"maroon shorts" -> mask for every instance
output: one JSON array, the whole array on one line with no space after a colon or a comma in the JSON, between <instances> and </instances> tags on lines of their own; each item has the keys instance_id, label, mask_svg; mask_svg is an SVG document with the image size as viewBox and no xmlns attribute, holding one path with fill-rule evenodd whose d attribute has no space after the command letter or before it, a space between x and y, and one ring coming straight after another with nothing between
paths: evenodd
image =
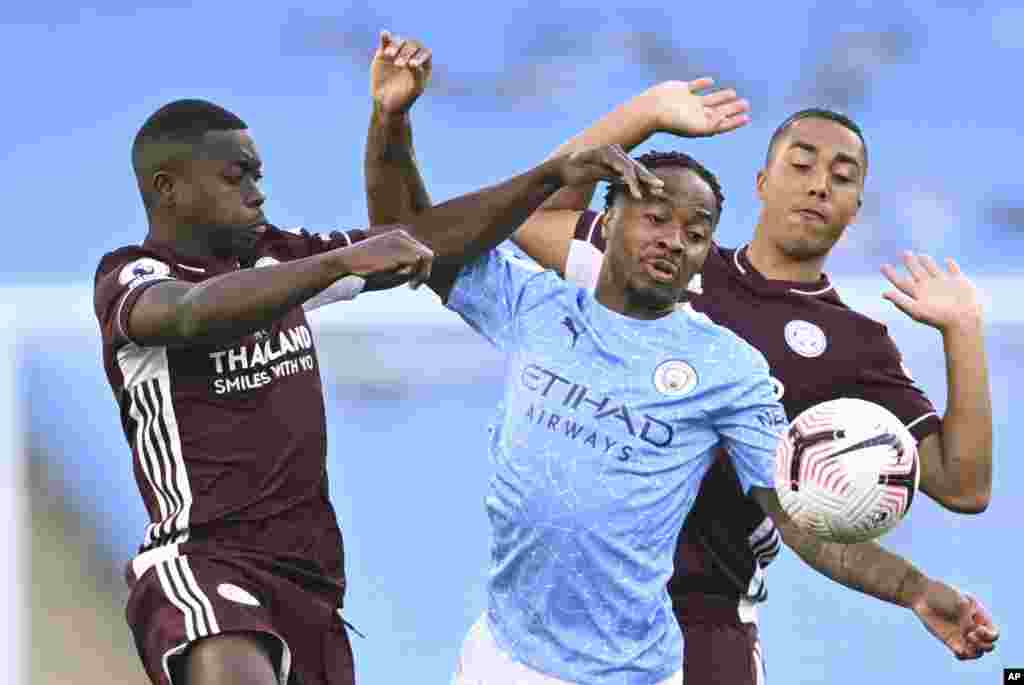
<instances>
[{"instance_id":1,"label":"maroon shorts","mask_svg":"<svg viewBox=\"0 0 1024 685\"><path fill-rule=\"evenodd\" d=\"M282 685L354 685L353 653L338 605L338 593L313 589L298 576L282 572L278 564L250 556L201 554L177 555L173 545L142 554L129 566L128 579L131 591L125 613L139 653L152 684L171 685L177 657L185 653L190 644L207 636L240 631L262 633L279 646L276 665Z\"/></svg>"},{"instance_id":2,"label":"maroon shorts","mask_svg":"<svg viewBox=\"0 0 1024 685\"><path fill-rule=\"evenodd\" d=\"M745 623L740 620L737 601L698 593L693 593L674 598L675 613L684 634L683 682L687 685L713 685L724 683L731 685L763 685L766 681L766 670L756 623Z\"/></svg>"}]
</instances>

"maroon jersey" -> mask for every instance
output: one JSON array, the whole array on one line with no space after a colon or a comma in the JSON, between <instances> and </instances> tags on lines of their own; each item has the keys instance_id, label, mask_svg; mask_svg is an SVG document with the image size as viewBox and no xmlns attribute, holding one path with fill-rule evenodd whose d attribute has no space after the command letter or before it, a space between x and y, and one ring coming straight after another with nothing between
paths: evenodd
<instances>
[{"instance_id":1,"label":"maroon jersey","mask_svg":"<svg viewBox=\"0 0 1024 685\"><path fill-rule=\"evenodd\" d=\"M765 356L777 385L778 396L791 419L813 405L842 397L864 399L886 407L904 422L918 440L940 430L940 420L931 402L908 376L899 353L885 326L846 307L825 275L818 283L810 284L765 279L747 261L744 248L733 250L712 246L697 284L691 283L692 305L716 323L734 331ZM675 559L676 572L668 587L674 598L690 591L761 601L767 597L763 571L778 552L781 543L777 529L754 499L744 495L730 461L721 455L705 477L681 536ZM600 228L601 215L585 211L578 223L565 274L583 285L594 286L599 268L598 258L605 248Z\"/></svg>"},{"instance_id":2,"label":"maroon jersey","mask_svg":"<svg viewBox=\"0 0 1024 685\"><path fill-rule=\"evenodd\" d=\"M95 311L101 329L105 370L120 411L124 433L132 451L136 481L150 518L140 551L166 545L180 545L182 554L216 547L218 551L232 550L292 562L342 590L344 586L342 540L328 495L325 409L315 346L303 309L298 306L264 328L229 343L172 347L138 345L128 325L130 311L146 288L167 279L198 283L239 268L238 262L180 256L171 245L148 240L140 246L123 247L102 257L95 278ZM352 237L340 232L322 238L305 232L294 234L271 228L260 238L257 266L299 258L351 243Z\"/></svg>"}]
</instances>

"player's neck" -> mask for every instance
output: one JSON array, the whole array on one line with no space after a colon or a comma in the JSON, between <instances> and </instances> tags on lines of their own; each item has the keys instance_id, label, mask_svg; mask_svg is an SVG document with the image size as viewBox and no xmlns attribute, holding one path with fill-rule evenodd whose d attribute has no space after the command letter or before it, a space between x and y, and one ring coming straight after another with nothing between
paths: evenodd
<instances>
[{"instance_id":1,"label":"player's neck","mask_svg":"<svg viewBox=\"0 0 1024 685\"><path fill-rule=\"evenodd\" d=\"M822 278L825 260L825 256L800 260L789 257L766 239L758 231L746 250L746 257L754 268L766 279L773 280L808 283L816 283Z\"/></svg>"},{"instance_id":2,"label":"player's neck","mask_svg":"<svg viewBox=\"0 0 1024 685\"><path fill-rule=\"evenodd\" d=\"M675 308L674 303L662 307L653 305L650 301L641 301L622 288L611 282L610 280L606 281L603 273L595 293L595 300L606 308L625 317L642 320L653 320L661 318L674 312Z\"/></svg>"},{"instance_id":3,"label":"player's neck","mask_svg":"<svg viewBox=\"0 0 1024 685\"><path fill-rule=\"evenodd\" d=\"M175 252L181 256L203 259L216 259L220 256L209 241L209 232L197 230L190 226L163 221L155 217L150 217L149 239L172 246Z\"/></svg>"}]
</instances>

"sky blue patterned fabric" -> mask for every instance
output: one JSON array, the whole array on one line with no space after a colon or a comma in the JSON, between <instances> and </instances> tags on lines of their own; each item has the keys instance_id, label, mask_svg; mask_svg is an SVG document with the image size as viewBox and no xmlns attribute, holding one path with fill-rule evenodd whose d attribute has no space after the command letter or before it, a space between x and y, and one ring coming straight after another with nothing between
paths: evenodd
<instances>
[{"instance_id":1,"label":"sky blue patterned fabric","mask_svg":"<svg viewBox=\"0 0 1024 685\"><path fill-rule=\"evenodd\" d=\"M447 305L508 356L504 397L491 433L490 453L495 469L486 503L493 535L487 618L500 646L531 668L576 683L644 685L659 682L680 668L683 642L665 587L672 570L673 551L679 531L717 447L724 446L735 461L744 487L772 487L775 443L787 419L774 397L766 363L760 353L729 331L687 307L654 321L627 318L606 308L585 291L496 249L462 269Z\"/></svg>"}]
</instances>

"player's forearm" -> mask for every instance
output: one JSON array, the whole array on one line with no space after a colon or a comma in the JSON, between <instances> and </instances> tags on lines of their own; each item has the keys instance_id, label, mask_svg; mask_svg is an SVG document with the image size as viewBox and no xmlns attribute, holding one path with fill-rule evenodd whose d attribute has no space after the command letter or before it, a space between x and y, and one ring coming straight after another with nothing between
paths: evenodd
<instances>
[{"instance_id":1,"label":"player's forearm","mask_svg":"<svg viewBox=\"0 0 1024 685\"><path fill-rule=\"evenodd\" d=\"M411 122L408 113L388 114L375 105L369 126L364 161L365 181L370 223L375 225L405 223L429 207L431 203L416 161L413 143Z\"/></svg>"},{"instance_id":2,"label":"player's forearm","mask_svg":"<svg viewBox=\"0 0 1024 685\"><path fill-rule=\"evenodd\" d=\"M619 145L628 153L658 131L655 97L646 91L617 107L583 131L562 144L552 153L551 158L594 147L606 145ZM585 210L589 206L597 184L562 188L541 206L541 211Z\"/></svg>"},{"instance_id":3,"label":"player's forearm","mask_svg":"<svg viewBox=\"0 0 1024 685\"><path fill-rule=\"evenodd\" d=\"M779 527L785 543L809 565L823 575L847 587L899 606L910 608L926 589L928 579L907 560L886 550L874 542L847 545L825 541L797 528L791 523Z\"/></svg>"},{"instance_id":4,"label":"player's forearm","mask_svg":"<svg viewBox=\"0 0 1024 685\"><path fill-rule=\"evenodd\" d=\"M263 268L244 269L217 277L191 287L177 302L174 320L175 334L185 341L196 342L237 338L273 321L330 286L348 273L344 258L344 250L335 250L318 255Z\"/></svg>"},{"instance_id":5,"label":"player's forearm","mask_svg":"<svg viewBox=\"0 0 1024 685\"><path fill-rule=\"evenodd\" d=\"M468 261L505 240L548 198L563 185L557 160L550 160L537 167L497 185L464 195L423 211L412 220L410 232L434 251L436 257L435 264L459 264Z\"/></svg>"},{"instance_id":6,"label":"player's forearm","mask_svg":"<svg viewBox=\"0 0 1024 685\"><path fill-rule=\"evenodd\" d=\"M960 511L983 511L988 505L991 493L992 471L992 414L988 367L982 321L963 321L942 332L946 357L948 391L947 410L943 418L941 444L945 489L951 496Z\"/></svg>"},{"instance_id":7,"label":"player's forearm","mask_svg":"<svg viewBox=\"0 0 1024 685\"><path fill-rule=\"evenodd\" d=\"M645 91L619 106L559 147L552 156L558 156L589 148L607 145L618 145L628 152L645 141L659 129L655 97L649 91Z\"/></svg>"}]
</instances>

